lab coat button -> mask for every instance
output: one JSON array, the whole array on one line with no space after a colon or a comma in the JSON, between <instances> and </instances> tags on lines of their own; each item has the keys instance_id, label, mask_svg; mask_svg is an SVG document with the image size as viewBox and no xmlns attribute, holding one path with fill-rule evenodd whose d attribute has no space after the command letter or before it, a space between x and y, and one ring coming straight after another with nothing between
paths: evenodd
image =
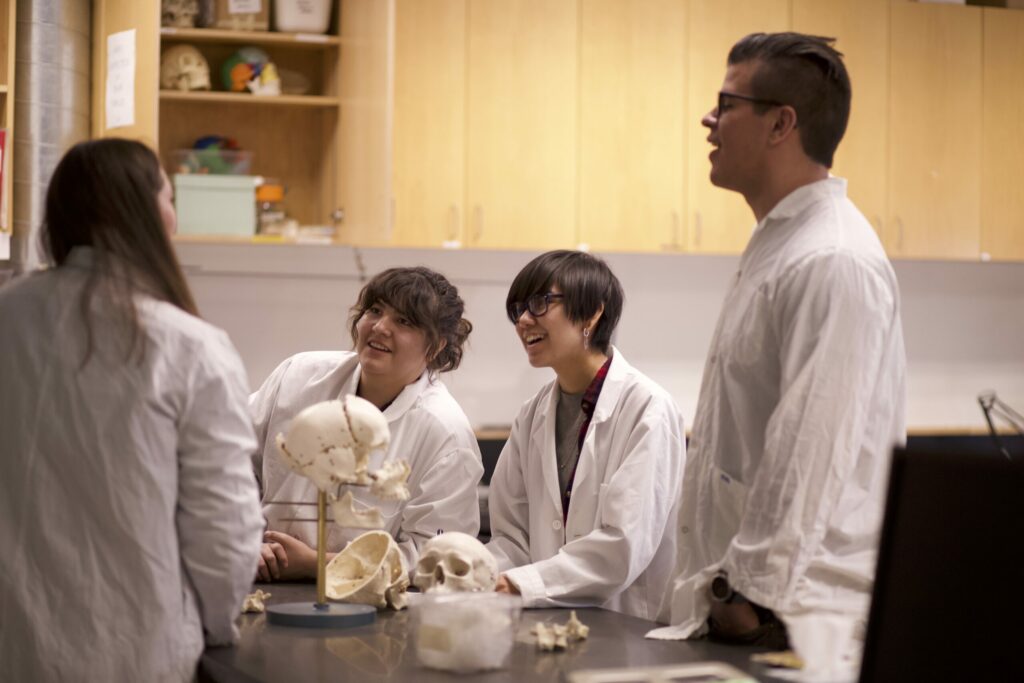
<instances>
[{"instance_id":1,"label":"lab coat button","mask_svg":"<svg viewBox=\"0 0 1024 683\"><path fill-rule=\"evenodd\" d=\"M689 527L684 525L684 526L681 527L681 533L684 534L688 534L690 530Z\"/></svg>"},{"instance_id":2,"label":"lab coat button","mask_svg":"<svg viewBox=\"0 0 1024 683\"><path fill-rule=\"evenodd\" d=\"M552 529L556 531L558 531L562 529L562 523L560 520L556 520L552 522Z\"/></svg>"}]
</instances>

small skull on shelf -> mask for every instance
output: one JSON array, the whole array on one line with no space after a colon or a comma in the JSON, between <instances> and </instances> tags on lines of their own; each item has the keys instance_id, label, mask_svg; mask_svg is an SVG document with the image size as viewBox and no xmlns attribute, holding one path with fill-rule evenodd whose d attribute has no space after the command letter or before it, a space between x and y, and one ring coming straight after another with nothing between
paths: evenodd
<instances>
[{"instance_id":1,"label":"small skull on shelf","mask_svg":"<svg viewBox=\"0 0 1024 683\"><path fill-rule=\"evenodd\" d=\"M162 89L187 91L198 90L211 90L209 66L205 58L193 45L175 45L164 52L161 58L160 85Z\"/></svg>"},{"instance_id":2,"label":"small skull on shelf","mask_svg":"<svg viewBox=\"0 0 1024 683\"><path fill-rule=\"evenodd\" d=\"M191 28L196 26L196 21L200 8L199 0L161 0L161 26L171 27Z\"/></svg>"}]
</instances>

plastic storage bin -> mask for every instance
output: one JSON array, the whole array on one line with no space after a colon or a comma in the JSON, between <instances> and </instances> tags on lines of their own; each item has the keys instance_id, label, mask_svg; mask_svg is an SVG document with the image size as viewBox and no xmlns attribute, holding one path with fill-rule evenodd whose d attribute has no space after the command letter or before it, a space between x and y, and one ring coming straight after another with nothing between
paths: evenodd
<instances>
[{"instance_id":1,"label":"plastic storage bin","mask_svg":"<svg viewBox=\"0 0 1024 683\"><path fill-rule=\"evenodd\" d=\"M253 176L175 174L174 179L178 234L226 235L235 236L254 236L256 227L256 211L255 190L260 178Z\"/></svg>"},{"instance_id":2,"label":"plastic storage bin","mask_svg":"<svg viewBox=\"0 0 1024 683\"><path fill-rule=\"evenodd\" d=\"M332 3L328 0L275 0L274 9L274 26L276 31L283 32L311 33L320 34L324 33L329 29Z\"/></svg>"},{"instance_id":3,"label":"plastic storage bin","mask_svg":"<svg viewBox=\"0 0 1024 683\"><path fill-rule=\"evenodd\" d=\"M249 173L252 161L252 152L245 150L229 150L213 148L203 149L181 149L172 151L170 157L170 174L218 174L245 175Z\"/></svg>"},{"instance_id":4,"label":"plastic storage bin","mask_svg":"<svg viewBox=\"0 0 1024 683\"><path fill-rule=\"evenodd\" d=\"M493 592L461 593L423 593L409 605L418 663L425 667L462 673L499 669L506 666L515 641L522 605L521 597Z\"/></svg>"}]
</instances>

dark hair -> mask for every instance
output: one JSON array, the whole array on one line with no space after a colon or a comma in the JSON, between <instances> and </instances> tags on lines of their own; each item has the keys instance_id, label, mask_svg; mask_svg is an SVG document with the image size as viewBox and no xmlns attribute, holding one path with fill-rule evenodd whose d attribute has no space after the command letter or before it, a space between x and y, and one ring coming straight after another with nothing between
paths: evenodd
<instances>
[{"instance_id":1,"label":"dark hair","mask_svg":"<svg viewBox=\"0 0 1024 683\"><path fill-rule=\"evenodd\" d=\"M590 338L590 345L607 355L612 336L620 317L624 301L624 294L620 282L604 261L588 253L569 250L557 250L541 254L528 263L518 274L510 287L506 300L506 312L514 323L513 303L523 302L533 295L546 293L557 285L565 297L562 301L567 317L574 323L585 322L597 313L603 304L604 310Z\"/></svg>"},{"instance_id":2,"label":"dark hair","mask_svg":"<svg viewBox=\"0 0 1024 683\"><path fill-rule=\"evenodd\" d=\"M116 138L106 138L81 143L72 147L59 162L52 176L47 190L42 235L45 248L56 265L62 265L74 247L87 246L93 249L94 266L82 294L80 304L86 331L86 349L82 365L88 362L94 343L90 308L93 297L102 297L110 303L116 320L125 324L130 331L127 358L138 352L140 361L145 351L145 344L133 296L139 292L171 304L193 315L198 315L195 303L175 255L161 215L157 198L163 183L159 161L155 153L140 142Z\"/></svg>"},{"instance_id":3,"label":"dark hair","mask_svg":"<svg viewBox=\"0 0 1024 683\"><path fill-rule=\"evenodd\" d=\"M781 102L793 107L797 115L797 128L803 150L810 158L830 169L835 151L846 130L851 106L851 83L840 53L831 46L836 39L789 32L769 34L756 33L746 36L733 46L728 57L728 65L754 61L761 62L752 77L752 95L757 98ZM761 113L768 107L756 105Z\"/></svg>"},{"instance_id":4,"label":"dark hair","mask_svg":"<svg viewBox=\"0 0 1024 683\"><path fill-rule=\"evenodd\" d=\"M454 370L459 366L464 352L463 347L472 329L471 323L463 317L464 303L455 287L443 275L425 267L390 268L380 273L364 286L350 312L349 324L353 342L357 340L357 323L367 309L378 303L385 303L398 311L426 334L428 345L427 354L429 370L439 372Z\"/></svg>"}]
</instances>

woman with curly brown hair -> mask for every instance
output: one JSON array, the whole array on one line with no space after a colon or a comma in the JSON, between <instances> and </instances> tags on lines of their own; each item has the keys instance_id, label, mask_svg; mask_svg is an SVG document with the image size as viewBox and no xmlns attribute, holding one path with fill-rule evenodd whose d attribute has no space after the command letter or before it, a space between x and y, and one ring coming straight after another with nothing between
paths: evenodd
<instances>
[{"instance_id":1,"label":"woman with curly brown hair","mask_svg":"<svg viewBox=\"0 0 1024 683\"><path fill-rule=\"evenodd\" d=\"M292 419L309 405L354 394L370 401L382 411L390 428L391 440L387 453L371 455L371 470L387 460L404 458L410 465L408 501L382 501L354 488L354 500L382 511L384 527L398 542L407 571L416 565L419 546L440 531L461 531L475 536L479 530L478 484L483 472L479 447L467 417L437 375L458 368L472 326L463 316L464 304L456 289L443 275L423 267L389 269L376 276L361 290L349 320L355 350L299 353L283 362L249 400L260 444L256 459L268 527L257 574L263 580L315 577L316 567L316 523L283 520L309 516L308 509L270 503L274 501L316 502L315 483L289 470L276 451L273 436L286 430ZM326 551L336 553L363 531L329 525Z\"/></svg>"}]
</instances>

